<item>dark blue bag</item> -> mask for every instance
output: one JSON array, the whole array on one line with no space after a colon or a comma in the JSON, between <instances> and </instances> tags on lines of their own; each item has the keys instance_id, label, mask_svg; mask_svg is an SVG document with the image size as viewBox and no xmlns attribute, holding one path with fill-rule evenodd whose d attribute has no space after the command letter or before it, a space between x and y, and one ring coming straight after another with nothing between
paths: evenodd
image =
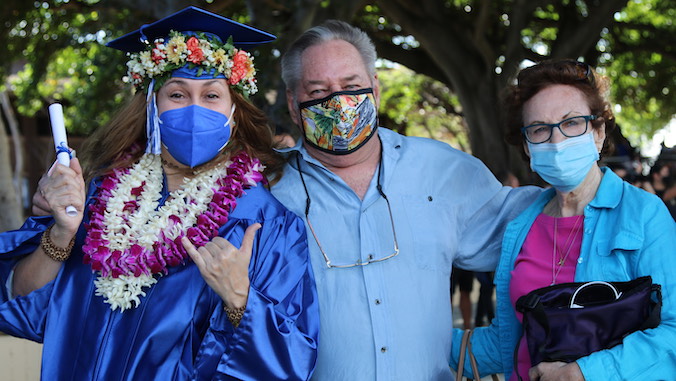
<instances>
[{"instance_id":1,"label":"dark blue bag","mask_svg":"<svg viewBox=\"0 0 676 381\"><path fill-rule=\"evenodd\" d=\"M532 365L542 362L560 361L569 362L603 349L607 349L621 343L624 337L635 331L658 327L661 319L660 315L662 302L660 285L653 284L650 275L625 282L605 282L599 281L575 283L564 283L537 289L519 298L516 303L516 310L523 313L523 329L526 336Z\"/></svg>"}]
</instances>

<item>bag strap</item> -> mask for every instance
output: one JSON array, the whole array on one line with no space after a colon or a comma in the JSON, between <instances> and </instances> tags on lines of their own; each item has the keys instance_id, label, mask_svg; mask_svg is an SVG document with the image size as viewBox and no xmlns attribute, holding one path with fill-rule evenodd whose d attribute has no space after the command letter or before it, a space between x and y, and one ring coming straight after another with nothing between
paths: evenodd
<instances>
[{"instance_id":1,"label":"bag strap","mask_svg":"<svg viewBox=\"0 0 676 381\"><path fill-rule=\"evenodd\" d=\"M469 359L473 374L474 380L481 380L480 374L478 369L478 365L472 351L471 337L473 333L473 329L466 329L463 334L461 344L457 375L457 379L461 380L463 376L465 359L466 355L466 350L469 355ZM492 374L491 377L493 381L499 381L497 374Z\"/></svg>"},{"instance_id":2,"label":"bag strap","mask_svg":"<svg viewBox=\"0 0 676 381\"><path fill-rule=\"evenodd\" d=\"M469 340L472 334L472 329L466 329L463 334L461 344L460 353L457 372L457 378L461 380L463 376L466 353L467 348Z\"/></svg>"},{"instance_id":3,"label":"bag strap","mask_svg":"<svg viewBox=\"0 0 676 381\"><path fill-rule=\"evenodd\" d=\"M576 303L576 298L579 292L591 286L600 285L605 286L612 291L616 301L618 299L622 296L622 292L618 291L615 286L608 282L602 281L591 281L583 284L577 288L571 298L569 308L584 308L584 306Z\"/></svg>"}]
</instances>

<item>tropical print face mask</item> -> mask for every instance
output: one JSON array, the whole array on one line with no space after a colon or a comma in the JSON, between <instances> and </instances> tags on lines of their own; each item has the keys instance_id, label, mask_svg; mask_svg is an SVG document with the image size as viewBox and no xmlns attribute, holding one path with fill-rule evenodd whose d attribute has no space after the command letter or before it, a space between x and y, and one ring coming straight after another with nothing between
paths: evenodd
<instances>
[{"instance_id":1,"label":"tropical print face mask","mask_svg":"<svg viewBox=\"0 0 676 381\"><path fill-rule=\"evenodd\" d=\"M329 153L342 155L353 152L365 144L375 132L377 127L377 110L372 87L360 90L335 92L324 98L304 102L299 105L304 138L307 143L316 148Z\"/></svg>"}]
</instances>

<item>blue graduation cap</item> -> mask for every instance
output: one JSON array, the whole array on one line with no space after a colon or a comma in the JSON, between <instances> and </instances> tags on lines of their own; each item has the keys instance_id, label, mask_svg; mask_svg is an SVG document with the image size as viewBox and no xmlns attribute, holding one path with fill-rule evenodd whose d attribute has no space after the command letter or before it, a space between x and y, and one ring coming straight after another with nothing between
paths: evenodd
<instances>
[{"instance_id":1,"label":"blue graduation cap","mask_svg":"<svg viewBox=\"0 0 676 381\"><path fill-rule=\"evenodd\" d=\"M138 52L147 49L149 43L158 38L166 38L171 31L184 32L188 31L195 32L206 32L218 36L224 43L232 35L233 43L239 49L248 50L258 45L274 41L276 37L271 34L253 27L239 23L227 18L196 7L191 6L153 23L144 25L139 29L109 42L105 45L126 52Z\"/></svg>"}]
</instances>

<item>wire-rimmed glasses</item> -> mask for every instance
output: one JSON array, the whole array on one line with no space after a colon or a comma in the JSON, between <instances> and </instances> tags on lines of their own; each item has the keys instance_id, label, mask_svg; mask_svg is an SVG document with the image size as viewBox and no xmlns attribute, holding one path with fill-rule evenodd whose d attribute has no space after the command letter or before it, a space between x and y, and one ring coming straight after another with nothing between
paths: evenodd
<instances>
[{"instance_id":1,"label":"wire-rimmed glasses","mask_svg":"<svg viewBox=\"0 0 676 381\"><path fill-rule=\"evenodd\" d=\"M561 133L566 137L570 138L580 136L587 132L589 121L597 119L595 115L583 115L581 116L576 116L565 119L558 123L549 124L545 123L536 123L521 128L521 131L528 142L532 144L537 144L544 143L550 140L553 132L553 128L558 128Z\"/></svg>"},{"instance_id":2,"label":"wire-rimmed glasses","mask_svg":"<svg viewBox=\"0 0 676 381\"><path fill-rule=\"evenodd\" d=\"M399 249L394 222L390 203L380 184L380 173L382 165L382 151L381 154L381 162L378 169L377 180L377 189L380 195L382 196L386 203L391 224L394 244L393 252L390 254L382 257L376 258L372 255L369 255L366 260L359 259L353 263L335 265L326 253L321 244L310 220L309 213L311 201L300 166L299 154L296 155L297 168L306 194L306 202L305 215L308 226L323 256L328 268L350 268L360 266L365 266L377 262L381 262L399 255Z\"/></svg>"}]
</instances>

